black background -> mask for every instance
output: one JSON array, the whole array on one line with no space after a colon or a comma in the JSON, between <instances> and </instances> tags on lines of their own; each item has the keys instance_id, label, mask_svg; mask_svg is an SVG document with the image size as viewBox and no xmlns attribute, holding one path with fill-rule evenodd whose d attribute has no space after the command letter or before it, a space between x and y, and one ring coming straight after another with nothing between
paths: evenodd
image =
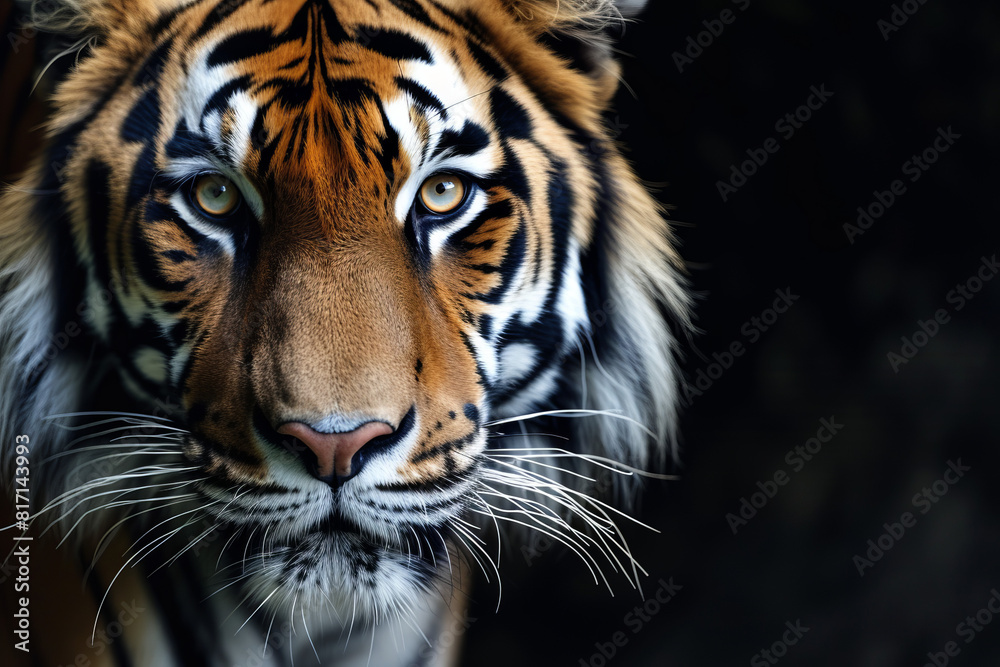
<instances>
[{"instance_id":1,"label":"black background","mask_svg":"<svg viewBox=\"0 0 1000 667\"><path fill-rule=\"evenodd\" d=\"M681 481L647 483L642 518L662 532L626 529L632 547L649 570L648 593L662 576L684 587L636 634L624 618L641 600L622 577L612 579L616 595L594 585L581 561L558 546L535 556L514 548L505 554L503 601L496 616L497 588L480 580L473 590L472 621L464 635L464 665L602 665L596 646L623 630L626 640L607 665L744 665L781 638L787 621L810 628L778 663L792 665L921 666L953 640L961 651L949 665L1000 665L1000 617L966 643L955 627L985 606L994 587L1000 589L996 418L998 359L995 337L1000 280L989 282L960 310L946 299L949 290L975 276L983 258L1000 252L996 233L1000 110L1000 7L994 2L927 1L885 40L877 22L893 12L891 2L833 3L752 0L745 12L731 2L653 2L623 37L624 79L635 92L621 91L612 118L639 173L671 207L696 292L699 335L685 347L689 382L735 340L748 350L685 409L682 419ZM781 148L724 203L716 184L770 136ZM734 536L725 518L780 469L791 478ZM896 373L886 356L943 307L951 319ZM727 7L737 18L681 73L671 58ZM853 560L908 510L917 522L861 577ZM852 245L843 228L898 178L907 189ZM785 460L786 452L805 443L830 416L844 427L797 474ZM775 122L807 101L812 85L834 94L789 140L775 130ZM948 127L961 137L914 183L902 167ZM778 288L800 297L754 344L740 331L744 324L772 305ZM924 515L911 501L958 459L971 469Z\"/></svg>"}]
</instances>

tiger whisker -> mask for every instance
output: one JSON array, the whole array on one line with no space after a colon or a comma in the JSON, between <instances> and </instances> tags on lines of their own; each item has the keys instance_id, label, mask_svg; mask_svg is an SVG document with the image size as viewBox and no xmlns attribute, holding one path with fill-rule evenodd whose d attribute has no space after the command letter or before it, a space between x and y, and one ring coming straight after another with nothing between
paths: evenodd
<instances>
[{"instance_id":1,"label":"tiger whisker","mask_svg":"<svg viewBox=\"0 0 1000 667\"><path fill-rule=\"evenodd\" d=\"M248 561L247 556L248 551L253 537L257 530L257 526L255 526L254 529L247 538L247 542L245 546L243 555L241 563L243 566L243 571L246 572L246 565Z\"/></svg>"},{"instance_id":2,"label":"tiger whisker","mask_svg":"<svg viewBox=\"0 0 1000 667\"><path fill-rule=\"evenodd\" d=\"M179 443L183 443L184 433L168 433L166 434L142 434L142 438L171 440ZM109 442L116 442L131 437L140 437L138 436L127 436L119 436L113 439Z\"/></svg>"},{"instance_id":3,"label":"tiger whisker","mask_svg":"<svg viewBox=\"0 0 1000 667\"><path fill-rule=\"evenodd\" d=\"M674 481L679 480L680 476L672 475L667 475L646 471L606 457L590 454L582 454L559 448L551 447L531 447L529 448L519 448L487 449L482 452L491 458L500 455L525 460L535 458L572 458L592 463L610 471L627 476L634 474L655 479ZM520 451L529 452L538 452L549 451L556 452L556 454L512 454ZM565 472L572 472L567 470L561 469Z\"/></svg>"},{"instance_id":4,"label":"tiger whisker","mask_svg":"<svg viewBox=\"0 0 1000 667\"><path fill-rule=\"evenodd\" d=\"M160 526L169 522L204 509L200 506L190 510L177 514L171 516L148 529L145 533L135 540L131 546L125 551L126 554L134 548L148 534ZM184 526L190 525L190 521Z\"/></svg>"},{"instance_id":5,"label":"tiger whisker","mask_svg":"<svg viewBox=\"0 0 1000 667\"><path fill-rule=\"evenodd\" d=\"M87 501L102 496L117 493L127 493L152 488L157 488L177 484L186 484L198 480L183 480L165 481L161 483L144 485L139 487L116 488L86 495L90 492L113 485L117 482L134 479L163 477L167 476L164 471L149 471L140 474L118 475L110 477L104 477L92 480L75 490L65 493L48 503L34 515L33 519L38 517L76 499L80 496L86 496L74 504L74 508ZM65 518L72 508L59 518Z\"/></svg>"},{"instance_id":6,"label":"tiger whisker","mask_svg":"<svg viewBox=\"0 0 1000 667\"><path fill-rule=\"evenodd\" d=\"M203 603L225 590L234 585L252 577L259 573L255 571L238 575L202 599L201 602Z\"/></svg>"},{"instance_id":7,"label":"tiger whisker","mask_svg":"<svg viewBox=\"0 0 1000 667\"><path fill-rule=\"evenodd\" d=\"M83 447L57 453L45 458L38 463L43 464L67 456L75 454L101 450L108 449L126 449L139 447L145 449L162 446L163 445L158 443L140 444L125 443L121 444L107 444ZM170 454L179 453L181 452L168 452Z\"/></svg>"},{"instance_id":8,"label":"tiger whisker","mask_svg":"<svg viewBox=\"0 0 1000 667\"><path fill-rule=\"evenodd\" d=\"M476 561L488 583L490 579L485 567L480 560L477 554L474 553L463 535L456 531L455 536L465 547L465 551L471 555Z\"/></svg>"},{"instance_id":9,"label":"tiger whisker","mask_svg":"<svg viewBox=\"0 0 1000 667\"><path fill-rule=\"evenodd\" d=\"M571 495L579 497L589 503L595 504L620 516L642 527L657 533L661 532L646 524L615 507L581 492L557 483L552 480L533 471L526 470L501 461L496 462L503 465L539 481L544 485L552 485ZM491 470L487 469L488 472L497 472Z\"/></svg>"},{"instance_id":10,"label":"tiger whisker","mask_svg":"<svg viewBox=\"0 0 1000 667\"><path fill-rule=\"evenodd\" d=\"M444 544L444 549L446 556L447 563L448 563L449 574L453 579L454 571L452 565L450 554L450 551L446 542L439 529L435 527L434 530L442 544Z\"/></svg>"},{"instance_id":11,"label":"tiger whisker","mask_svg":"<svg viewBox=\"0 0 1000 667\"><path fill-rule=\"evenodd\" d=\"M266 658L267 656L266 652L269 645L269 638L272 627L277 614L277 609L271 614L271 621L269 622L267 631L265 636L263 652L262 653L262 657Z\"/></svg>"},{"instance_id":12,"label":"tiger whisker","mask_svg":"<svg viewBox=\"0 0 1000 667\"><path fill-rule=\"evenodd\" d=\"M85 416L113 416L117 419L135 418L144 419L150 419L160 421L171 421L169 418L138 413L107 411L80 411L78 412L61 413L46 416L44 419L49 421L58 419ZM74 430L82 427L66 427Z\"/></svg>"},{"instance_id":13,"label":"tiger whisker","mask_svg":"<svg viewBox=\"0 0 1000 667\"><path fill-rule=\"evenodd\" d=\"M617 411L609 410L560 409L543 411L486 422L483 426L493 426L532 419L543 416L551 416L571 418L576 418L594 416L605 416L623 420L634 424L638 426L651 437L656 437L655 433L640 422Z\"/></svg>"},{"instance_id":14,"label":"tiger whisker","mask_svg":"<svg viewBox=\"0 0 1000 667\"><path fill-rule=\"evenodd\" d=\"M70 448L77 443L90 440L103 436L124 431L134 431L142 426L120 426L114 428L106 429L99 432L80 436L66 443L65 447ZM145 438L146 434L136 434L131 436L118 436L117 439L121 439L125 437Z\"/></svg>"},{"instance_id":15,"label":"tiger whisker","mask_svg":"<svg viewBox=\"0 0 1000 667\"><path fill-rule=\"evenodd\" d=\"M187 496L169 496L165 498L155 498L116 500L88 510L82 514L70 528L66 532L64 536L57 545L57 548L63 544L72 534L73 532L86 517L94 512L103 511L114 507L129 506L133 506L139 503L160 501L181 498L190 498L194 494L187 494ZM45 529L46 531L54 525L61 521L63 517L52 523ZM123 492L122 495L134 491L130 489Z\"/></svg>"},{"instance_id":16,"label":"tiger whisker","mask_svg":"<svg viewBox=\"0 0 1000 667\"><path fill-rule=\"evenodd\" d=\"M294 632L294 610L298 597L298 593L296 593L293 599L289 614L289 656L291 666L294 667L294 656L292 646L293 646L292 639Z\"/></svg>"},{"instance_id":17,"label":"tiger whisker","mask_svg":"<svg viewBox=\"0 0 1000 667\"><path fill-rule=\"evenodd\" d=\"M281 587L279 583L271 592L246 619L236 631L234 635L239 633L246 624L249 623L252 618ZM242 599L233 611L226 618L227 622L232 615L238 609L252 596L252 592L248 592L246 596Z\"/></svg>"},{"instance_id":18,"label":"tiger whisker","mask_svg":"<svg viewBox=\"0 0 1000 667\"><path fill-rule=\"evenodd\" d=\"M553 434L538 432L528 432L526 431L521 433L490 433L487 435L487 439L494 439L514 437L547 437L569 441L569 437L557 434Z\"/></svg>"},{"instance_id":19,"label":"tiger whisker","mask_svg":"<svg viewBox=\"0 0 1000 667\"><path fill-rule=\"evenodd\" d=\"M65 492L53 499L34 515L34 519L78 495L86 493L94 489L104 487L119 481L126 479L155 476L164 472L182 471L195 469L190 467L186 468L169 467L163 466L152 472L130 475L125 474L98 478L87 482L80 487ZM146 470L150 466L144 466L135 470Z\"/></svg>"},{"instance_id":20,"label":"tiger whisker","mask_svg":"<svg viewBox=\"0 0 1000 667\"><path fill-rule=\"evenodd\" d=\"M91 563L90 570L94 567L98 558L98 553L102 551L101 547L110 534L127 521L137 516L151 512L161 510L187 501L198 497L197 493L191 493L178 496L159 497L155 499L160 501L171 500L174 502L169 502L162 505L155 506L130 514L113 524L101 537L98 541L94 556Z\"/></svg>"},{"instance_id":21,"label":"tiger whisker","mask_svg":"<svg viewBox=\"0 0 1000 667\"><path fill-rule=\"evenodd\" d=\"M478 492L473 492L487 510L493 520L496 529L497 545L497 562L500 563L500 551L502 543L502 539L498 521L495 515L493 515L491 505L480 496Z\"/></svg>"},{"instance_id":22,"label":"tiger whisker","mask_svg":"<svg viewBox=\"0 0 1000 667\"><path fill-rule=\"evenodd\" d=\"M151 450L147 451L137 451L135 452L110 454L88 460L79 465L78 469L82 469L88 466L91 466L101 461L113 459L123 460L129 457L136 456L180 456L180 452L161 450Z\"/></svg>"},{"instance_id":23,"label":"tiger whisker","mask_svg":"<svg viewBox=\"0 0 1000 667\"><path fill-rule=\"evenodd\" d=\"M220 572L219 567L226 550L233 541L241 534L243 530L242 525L235 530L231 536L224 545L220 552L215 566L216 572ZM232 565L236 565L239 563L235 563Z\"/></svg>"},{"instance_id":24,"label":"tiger whisker","mask_svg":"<svg viewBox=\"0 0 1000 667\"><path fill-rule=\"evenodd\" d=\"M105 593L97 607L94 623L92 630L91 644L93 644L96 636L96 627L100 617L100 613L115 582L124 570L130 563L137 562L148 555L156 548L164 543L189 525L191 520L183 525L173 530L165 535L155 539L151 543L136 551L120 568L110 582Z\"/></svg>"},{"instance_id":25,"label":"tiger whisker","mask_svg":"<svg viewBox=\"0 0 1000 667\"><path fill-rule=\"evenodd\" d=\"M580 473L557 466L552 464L548 464L533 460L536 456L523 456L512 454L503 454L491 453L487 455L492 459L509 458L529 464L554 470L562 472L596 484L596 479L592 478Z\"/></svg>"},{"instance_id":26,"label":"tiger whisker","mask_svg":"<svg viewBox=\"0 0 1000 667\"><path fill-rule=\"evenodd\" d=\"M582 518L595 532L600 540L600 544L593 542L598 548L613 565L617 563L621 567L613 551L604 539L606 532L620 549L627 552L627 547L620 544L614 539L612 529L607 526L601 525L600 519L578 504L569 499L561 498L533 487L532 490L545 496L568 509L573 513ZM510 502L522 502L528 499L511 497ZM551 519L551 515L546 512L546 518ZM619 532L612 522L614 532ZM573 532L578 532L572 528Z\"/></svg>"},{"instance_id":27,"label":"tiger whisker","mask_svg":"<svg viewBox=\"0 0 1000 667\"><path fill-rule=\"evenodd\" d=\"M502 598L502 582L497 564L493 562L489 554L484 547L479 544L481 540L467 529L462 524L466 523L456 516L452 523L453 527L459 532L468 535L473 540L472 544L480 551L493 568L497 578L498 594L497 612L499 609Z\"/></svg>"},{"instance_id":28,"label":"tiger whisker","mask_svg":"<svg viewBox=\"0 0 1000 667\"><path fill-rule=\"evenodd\" d=\"M46 528L42 531L41 535L48 533L52 528L56 526L83 504L101 496L114 494L118 494L113 501L122 496L131 493L154 488L164 488L168 487L172 490L178 488L194 483L193 481L183 482L174 481L157 484L143 485L143 486L126 489L117 488L109 491L89 495L77 501L76 503L57 518L51 521ZM63 500L60 505L73 500L75 496ZM131 503L145 502L145 499L133 499ZM84 513L84 516L94 511L94 508ZM47 505L42 511L50 509ZM38 512L33 519L43 512ZM117 506L113 504L108 506Z\"/></svg>"},{"instance_id":29,"label":"tiger whisker","mask_svg":"<svg viewBox=\"0 0 1000 667\"><path fill-rule=\"evenodd\" d=\"M554 523L557 525L545 524L546 527L550 527L558 532L561 527L570 533L565 535L567 539L574 539L570 536L577 536L584 544L577 545L584 549L586 543L593 544L601 550L601 545L595 543L593 538L571 526L566 520L556 514L553 509L539 502L499 492L485 484L481 485L490 490L489 495L495 495L502 498L515 505L516 509L511 510L493 506L492 509L503 514L510 512L525 515L537 522L541 519ZM538 510L530 509L523 507L522 503L537 506Z\"/></svg>"},{"instance_id":30,"label":"tiger whisker","mask_svg":"<svg viewBox=\"0 0 1000 667\"><path fill-rule=\"evenodd\" d=\"M172 558L160 565L149 573L150 576L163 567L171 565L175 562L185 553L192 548L203 539L217 529L217 525L213 523L201 533L190 541L187 546L186 546L175 554Z\"/></svg>"},{"instance_id":31,"label":"tiger whisker","mask_svg":"<svg viewBox=\"0 0 1000 667\"><path fill-rule=\"evenodd\" d=\"M598 563L581 545L577 545L575 541L560 533L551 531L541 526L529 524L507 516L501 515L497 517L501 520L520 525L548 536L563 544L580 557L590 572L596 585L603 580L610 590L610 586Z\"/></svg>"},{"instance_id":32,"label":"tiger whisker","mask_svg":"<svg viewBox=\"0 0 1000 667\"><path fill-rule=\"evenodd\" d=\"M309 632L309 631L305 616L304 605L300 610L303 625L306 636L317 660L318 665L322 663L317 650Z\"/></svg>"},{"instance_id":33,"label":"tiger whisker","mask_svg":"<svg viewBox=\"0 0 1000 667\"><path fill-rule=\"evenodd\" d=\"M515 470L517 474L498 475L496 470L488 470L483 479L490 479L542 495L571 511L582 519L594 529L600 544L599 548L610 562L624 573L626 569L617 556L617 551L621 551L631 563L633 572L638 569L645 573L644 569L635 561L620 530L605 510L605 507L651 530L656 530L618 510L577 491L556 483L545 477L501 461L499 463ZM576 500L575 496L594 506L595 510L589 509ZM630 579L630 583L635 587L638 582ZM606 542L609 538L616 549ZM621 541L615 536L621 536Z\"/></svg>"}]
</instances>

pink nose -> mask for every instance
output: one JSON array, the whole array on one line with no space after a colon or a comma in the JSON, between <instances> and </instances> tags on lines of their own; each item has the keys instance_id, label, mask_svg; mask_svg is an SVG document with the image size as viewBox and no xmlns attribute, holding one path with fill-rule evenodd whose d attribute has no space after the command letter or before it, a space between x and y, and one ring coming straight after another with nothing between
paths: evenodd
<instances>
[{"instance_id":1,"label":"pink nose","mask_svg":"<svg viewBox=\"0 0 1000 667\"><path fill-rule=\"evenodd\" d=\"M283 424L277 429L278 433L295 437L308 447L317 457L317 476L322 479L330 479L334 474L338 477L345 478L351 475L351 462L354 455L363 447L373 439L393 432L393 428L383 422L371 421L352 431L343 433L320 433L307 424L299 422L290 422Z\"/></svg>"}]
</instances>

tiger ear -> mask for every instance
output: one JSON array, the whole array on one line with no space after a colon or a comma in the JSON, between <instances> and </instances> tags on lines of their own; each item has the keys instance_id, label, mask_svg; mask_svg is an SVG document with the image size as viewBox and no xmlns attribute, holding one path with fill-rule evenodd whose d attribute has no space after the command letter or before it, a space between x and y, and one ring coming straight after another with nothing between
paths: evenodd
<instances>
[{"instance_id":1,"label":"tiger ear","mask_svg":"<svg viewBox=\"0 0 1000 667\"><path fill-rule=\"evenodd\" d=\"M613 53L613 46L616 36L620 35L627 21L638 15L646 6L648 0L504 0L517 21L558 54L570 60L574 66L588 74L596 84L607 103L617 88L620 70Z\"/></svg>"}]
</instances>

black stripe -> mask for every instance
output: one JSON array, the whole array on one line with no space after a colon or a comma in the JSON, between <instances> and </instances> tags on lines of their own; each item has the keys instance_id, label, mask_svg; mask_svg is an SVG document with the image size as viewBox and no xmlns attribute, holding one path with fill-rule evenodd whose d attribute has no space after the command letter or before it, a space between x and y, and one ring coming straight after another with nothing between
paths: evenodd
<instances>
[{"instance_id":1,"label":"black stripe","mask_svg":"<svg viewBox=\"0 0 1000 667\"><path fill-rule=\"evenodd\" d=\"M172 281L160 272L160 263L155 252L147 241L144 235L147 226L138 222L132 226L130 237L134 265L138 271L138 276L145 284L154 289L164 291L180 291L186 287L190 280ZM147 222L158 219L157 212L161 205L153 202L152 206L147 206L147 211L152 211L153 215L148 213L144 216Z\"/></svg>"},{"instance_id":2,"label":"black stripe","mask_svg":"<svg viewBox=\"0 0 1000 667\"><path fill-rule=\"evenodd\" d=\"M211 143L202 135L192 132L187 126L186 121L182 119L178 124L174 134L166 144L164 149L166 157L171 159L194 158L212 154Z\"/></svg>"},{"instance_id":3,"label":"black stripe","mask_svg":"<svg viewBox=\"0 0 1000 667\"><path fill-rule=\"evenodd\" d=\"M391 4L427 27L439 32L444 31L436 24L419 4L413 0L390 0Z\"/></svg>"},{"instance_id":4,"label":"black stripe","mask_svg":"<svg viewBox=\"0 0 1000 667\"><path fill-rule=\"evenodd\" d=\"M499 272L502 279L498 285L485 294L478 294L464 293L463 296L476 299L491 304L497 304L501 302L509 287L509 283L513 279L524 260L526 252L526 224L521 220L515 233L508 244Z\"/></svg>"},{"instance_id":5,"label":"black stripe","mask_svg":"<svg viewBox=\"0 0 1000 667\"><path fill-rule=\"evenodd\" d=\"M122 139L128 142L148 142L155 138L161 121L159 92L155 85L148 88L132 108L123 123L120 131Z\"/></svg>"},{"instance_id":6,"label":"black stripe","mask_svg":"<svg viewBox=\"0 0 1000 667\"><path fill-rule=\"evenodd\" d=\"M431 154L431 158L444 154L451 156L464 156L473 155L483 150L489 146L489 136L481 126L475 123L467 121L459 132L452 130L445 130L441 135L438 145Z\"/></svg>"},{"instance_id":7,"label":"black stripe","mask_svg":"<svg viewBox=\"0 0 1000 667\"><path fill-rule=\"evenodd\" d=\"M571 190L568 170L563 162L555 161L553 165L553 171L549 178L548 189L548 207L551 223L551 237L553 245L553 281L547 301L546 307L554 309L562 288L564 268L566 264L569 240L572 235L572 211L574 203ZM542 349L555 349L547 346Z\"/></svg>"},{"instance_id":8,"label":"black stripe","mask_svg":"<svg viewBox=\"0 0 1000 667\"><path fill-rule=\"evenodd\" d=\"M400 76L395 78L395 82L399 88L410 95L410 96L417 105L427 109L433 109L447 117L445 113L445 108L438 98L421 85L409 79Z\"/></svg>"},{"instance_id":9,"label":"black stripe","mask_svg":"<svg viewBox=\"0 0 1000 667\"><path fill-rule=\"evenodd\" d=\"M397 133L389 121L382 106L380 104L378 108L381 115L384 134L380 139L376 155L385 176L385 182L390 188L393 184L395 179L395 171L394 164L399 155L399 138Z\"/></svg>"},{"instance_id":10,"label":"black stripe","mask_svg":"<svg viewBox=\"0 0 1000 667\"><path fill-rule=\"evenodd\" d=\"M462 437L439 444L429 449L419 453L410 460L415 464L442 454L446 454L455 451L460 451L473 441L478 433L478 428Z\"/></svg>"},{"instance_id":11,"label":"black stripe","mask_svg":"<svg viewBox=\"0 0 1000 667\"><path fill-rule=\"evenodd\" d=\"M206 64L210 67L232 64L270 51L278 45L274 41L274 33L269 29L260 28L242 31L231 35L216 45L208 57Z\"/></svg>"},{"instance_id":12,"label":"black stripe","mask_svg":"<svg viewBox=\"0 0 1000 667\"><path fill-rule=\"evenodd\" d=\"M482 41L489 42L490 38L477 18L470 10L466 9L461 15L445 6L436 0L431 0L431 4L439 11L460 27L462 31L470 34Z\"/></svg>"},{"instance_id":13,"label":"black stripe","mask_svg":"<svg viewBox=\"0 0 1000 667\"><path fill-rule=\"evenodd\" d=\"M496 127L500 130L505 138L530 139L533 132L533 127L529 116L524 107L498 86L490 91L490 101L493 119Z\"/></svg>"},{"instance_id":14,"label":"black stripe","mask_svg":"<svg viewBox=\"0 0 1000 667\"><path fill-rule=\"evenodd\" d=\"M167 30L171 25L173 21L182 10L184 6L178 6L162 14L150 28L148 35L154 40Z\"/></svg>"},{"instance_id":15,"label":"black stripe","mask_svg":"<svg viewBox=\"0 0 1000 667\"><path fill-rule=\"evenodd\" d=\"M526 206L530 207L532 203L532 192L528 182L527 176L517 155L509 143L503 142L504 163L498 174L498 183L501 184L515 196L522 200Z\"/></svg>"},{"instance_id":16,"label":"black stripe","mask_svg":"<svg viewBox=\"0 0 1000 667\"><path fill-rule=\"evenodd\" d=\"M205 129L204 122L205 117L213 111L221 111L226 108L229 100L234 93L238 92L242 92L250 88L252 84L252 79L250 75L244 75L229 81L215 92L206 103L201 112L201 120L200 125L202 132Z\"/></svg>"},{"instance_id":17,"label":"black stripe","mask_svg":"<svg viewBox=\"0 0 1000 667\"><path fill-rule=\"evenodd\" d=\"M155 84L157 79L161 76L164 67L169 56L173 43L173 39L167 39L157 47L146 59L141 67L136 71L132 82L133 86L139 88L151 83Z\"/></svg>"},{"instance_id":18,"label":"black stripe","mask_svg":"<svg viewBox=\"0 0 1000 667\"><path fill-rule=\"evenodd\" d=\"M224 21L244 5L247 0L220 0L206 18L204 22L199 28L190 41L195 42Z\"/></svg>"},{"instance_id":19,"label":"black stripe","mask_svg":"<svg viewBox=\"0 0 1000 667\"><path fill-rule=\"evenodd\" d=\"M106 233L110 215L110 204L111 172L109 166L104 162L94 159L89 162L86 168L86 183L88 239L93 260L95 275L100 285L105 288L111 284L111 274L107 249L107 240Z\"/></svg>"},{"instance_id":20,"label":"black stripe","mask_svg":"<svg viewBox=\"0 0 1000 667\"><path fill-rule=\"evenodd\" d=\"M423 43L404 33L389 29L366 26L360 26L355 29L356 41L369 50L395 60L420 60L428 63L432 63L432 56Z\"/></svg>"},{"instance_id":21,"label":"black stripe","mask_svg":"<svg viewBox=\"0 0 1000 667\"><path fill-rule=\"evenodd\" d=\"M466 44L470 54L482 70L492 78L499 81L507 77L507 72L503 65L480 45L471 39L467 39Z\"/></svg>"}]
</instances>

